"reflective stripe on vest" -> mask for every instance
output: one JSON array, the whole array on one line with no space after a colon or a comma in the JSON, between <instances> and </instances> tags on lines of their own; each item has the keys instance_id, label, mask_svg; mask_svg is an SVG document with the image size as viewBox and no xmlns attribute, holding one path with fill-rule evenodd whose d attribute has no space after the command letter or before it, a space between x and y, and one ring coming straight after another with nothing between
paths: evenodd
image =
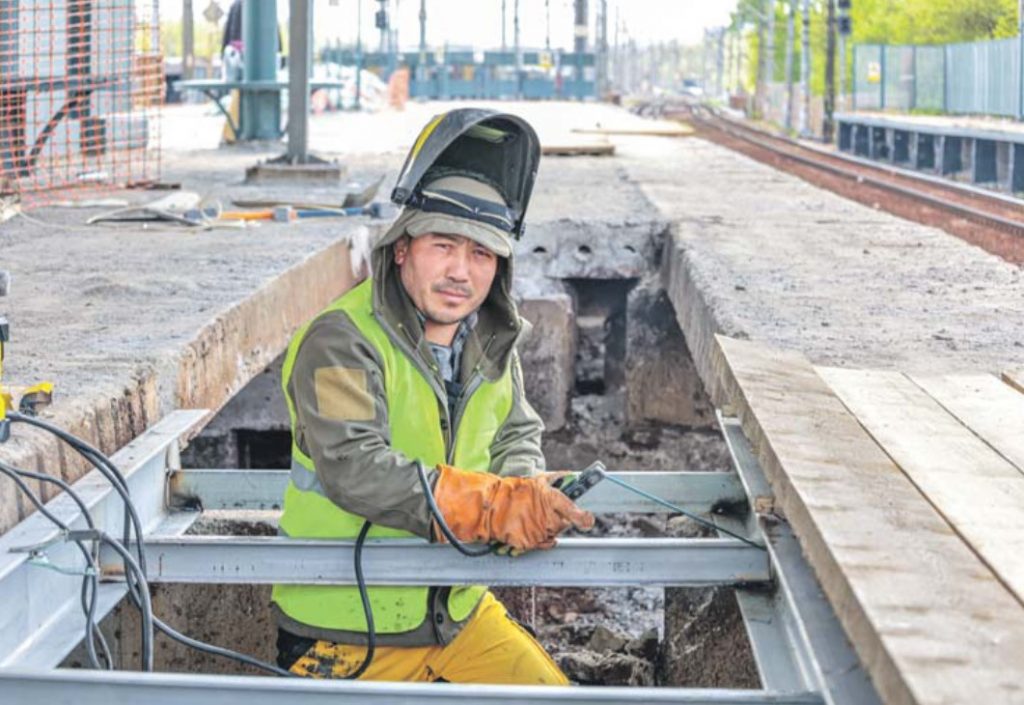
<instances>
[{"instance_id":1,"label":"reflective stripe on vest","mask_svg":"<svg viewBox=\"0 0 1024 705\"><path fill-rule=\"evenodd\" d=\"M367 280L334 302L324 312L343 311L380 356L387 403L391 448L430 467L447 461L441 421L444 406L415 364L394 346L372 314L372 284ZM365 519L345 511L327 498L314 470L314 463L293 441L291 479L285 492L281 527L288 536L296 538L356 538ZM512 407L512 377L509 369L497 381L481 383L466 402L454 444L453 464L464 470L487 472L491 466L490 446ZM323 629L360 632L366 631L364 611L356 588L348 586L274 585L273 599L288 618ZM428 587L373 587L368 590L377 631L382 634L394 634L416 630L429 615ZM456 586L450 592L447 607L451 619L458 622L469 616L486 589L480 586ZM309 326L298 330L288 349L281 375L295 438L296 418L293 400L288 395L289 382L298 350ZM372 537L410 537L411 533L374 524L368 535Z\"/></svg>"},{"instance_id":2,"label":"reflective stripe on vest","mask_svg":"<svg viewBox=\"0 0 1024 705\"><path fill-rule=\"evenodd\" d=\"M326 497L326 494L315 472L309 470L293 458L291 463L290 480L299 490L306 492L313 492Z\"/></svg>"}]
</instances>

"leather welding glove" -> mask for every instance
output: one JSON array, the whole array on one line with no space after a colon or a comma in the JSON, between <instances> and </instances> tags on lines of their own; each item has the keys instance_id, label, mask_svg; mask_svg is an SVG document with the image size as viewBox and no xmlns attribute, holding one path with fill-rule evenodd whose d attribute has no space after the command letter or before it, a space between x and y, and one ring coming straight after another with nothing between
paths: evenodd
<instances>
[{"instance_id":1,"label":"leather welding glove","mask_svg":"<svg viewBox=\"0 0 1024 705\"><path fill-rule=\"evenodd\" d=\"M467 543L500 543L519 551L553 547L557 536L571 526L586 531L594 526L594 518L591 513L581 509L551 484L562 473L547 473L532 477L500 477L486 472L468 472L439 464L437 481L434 488L434 498L449 528L458 540ZM445 540L440 531L435 531L440 541Z\"/></svg>"}]
</instances>

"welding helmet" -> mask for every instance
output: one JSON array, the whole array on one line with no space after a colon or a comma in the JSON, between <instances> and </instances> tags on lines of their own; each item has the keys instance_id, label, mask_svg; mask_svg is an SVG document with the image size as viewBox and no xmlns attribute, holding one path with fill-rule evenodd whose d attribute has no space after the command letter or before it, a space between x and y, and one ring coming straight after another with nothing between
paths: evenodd
<instances>
[{"instance_id":1,"label":"welding helmet","mask_svg":"<svg viewBox=\"0 0 1024 705\"><path fill-rule=\"evenodd\" d=\"M488 109L461 108L435 116L421 131L406 159L391 197L395 204L430 213L443 213L478 221L497 227L516 239L522 236L523 222L537 173L540 157L540 142L533 128L521 117ZM498 206L490 199L476 200L461 194L457 198L437 189L424 187L451 176L466 176L489 185L501 195L506 205Z\"/></svg>"}]
</instances>

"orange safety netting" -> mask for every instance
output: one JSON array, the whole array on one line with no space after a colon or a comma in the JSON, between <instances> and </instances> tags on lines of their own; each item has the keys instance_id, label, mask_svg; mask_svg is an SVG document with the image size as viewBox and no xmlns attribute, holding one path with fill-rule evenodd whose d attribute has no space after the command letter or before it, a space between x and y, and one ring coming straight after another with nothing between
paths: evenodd
<instances>
[{"instance_id":1,"label":"orange safety netting","mask_svg":"<svg viewBox=\"0 0 1024 705\"><path fill-rule=\"evenodd\" d=\"M67 190L93 190L145 184L160 178L159 124L164 92L163 60L160 53L158 0L0 0L0 195L18 193L23 203L30 206L68 197Z\"/></svg>"}]
</instances>

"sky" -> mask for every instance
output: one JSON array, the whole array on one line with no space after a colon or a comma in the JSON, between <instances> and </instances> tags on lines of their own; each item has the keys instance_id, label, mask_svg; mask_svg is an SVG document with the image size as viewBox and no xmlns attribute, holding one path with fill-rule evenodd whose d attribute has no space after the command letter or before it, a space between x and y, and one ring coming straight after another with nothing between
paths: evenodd
<instances>
[{"instance_id":1,"label":"sky","mask_svg":"<svg viewBox=\"0 0 1024 705\"><path fill-rule=\"evenodd\" d=\"M614 42L616 14L621 22L620 41L624 40L627 32L640 44L677 40L683 44L695 44L701 41L704 28L725 24L737 0L607 0L609 17L608 28L609 45ZM501 0L426 0L428 46L438 46L445 43L482 49L501 46ZM358 3L362 5L363 42L366 49L376 49L379 44L379 33L374 27L374 13L380 5L376 0L313 0L317 44L338 39L344 44L355 40ZM546 24L545 0L519 0L521 42L524 47L542 48L545 44ZM393 18L397 17L399 41L404 50L418 47L420 0L390 0ZM573 0L547 0L550 7L551 47L571 48L573 40ZM193 0L197 28L206 23L201 14L211 2L217 2L226 12L230 0ZM180 15L182 0L162 0L161 13L165 18ZM513 0L505 0L507 16L506 40L510 48L513 42ZM588 0L591 44L595 37L593 26L602 0ZM285 22L288 14L288 0L277 0L279 17Z\"/></svg>"}]
</instances>

